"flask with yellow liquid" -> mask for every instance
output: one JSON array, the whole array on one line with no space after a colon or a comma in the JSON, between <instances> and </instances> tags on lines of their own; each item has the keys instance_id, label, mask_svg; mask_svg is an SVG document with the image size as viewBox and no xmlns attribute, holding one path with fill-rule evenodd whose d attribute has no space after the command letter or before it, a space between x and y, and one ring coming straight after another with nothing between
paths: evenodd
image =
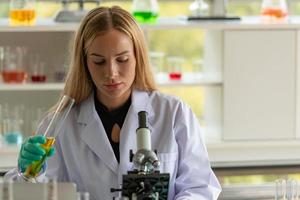
<instances>
[{"instance_id":1,"label":"flask with yellow liquid","mask_svg":"<svg viewBox=\"0 0 300 200\"><path fill-rule=\"evenodd\" d=\"M132 14L138 22L145 23L151 23L156 22L159 12L159 8L157 0L133 0Z\"/></svg>"},{"instance_id":2,"label":"flask with yellow liquid","mask_svg":"<svg viewBox=\"0 0 300 200\"><path fill-rule=\"evenodd\" d=\"M35 5L35 0L11 0L10 3L9 17L10 21L10 25L15 26L31 26L35 25L36 19L36 11L34 7Z\"/></svg>"}]
</instances>

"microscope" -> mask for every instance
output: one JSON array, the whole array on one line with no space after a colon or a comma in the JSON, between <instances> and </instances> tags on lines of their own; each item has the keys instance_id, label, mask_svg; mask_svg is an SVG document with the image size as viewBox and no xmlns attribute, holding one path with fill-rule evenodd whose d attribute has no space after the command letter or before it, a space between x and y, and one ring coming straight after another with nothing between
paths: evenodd
<instances>
[{"instance_id":1,"label":"microscope","mask_svg":"<svg viewBox=\"0 0 300 200\"><path fill-rule=\"evenodd\" d=\"M132 150L130 150L130 162L133 162L134 169L123 176L122 189L111 189L111 192L121 192L122 199L135 200L167 200L168 196L169 178L169 173L160 173L159 169L160 163L157 157L157 152L151 151L151 132L147 125L147 111L140 111L138 114L138 118L139 126L136 131L137 147L137 152L134 154Z\"/></svg>"}]
</instances>

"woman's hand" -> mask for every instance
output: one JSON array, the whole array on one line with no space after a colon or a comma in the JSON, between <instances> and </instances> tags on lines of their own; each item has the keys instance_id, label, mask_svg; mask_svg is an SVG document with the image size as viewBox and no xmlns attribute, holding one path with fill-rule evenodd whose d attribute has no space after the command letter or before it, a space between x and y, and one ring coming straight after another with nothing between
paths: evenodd
<instances>
[{"instance_id":1,"label":"woman's hand","mask_svg":"<svg viewBox=\"0 0 300 200\"><path fill-rule=\"evenodd\" d=\"M38 161L42 159L46 154L46 152L41 145L46 143L46 137L41 135L36 135L28 138L24 141L21 147L18 159L18 163L19 169L23 174L27 168L27 167L36 161ZM54 147L51 147L48 153L47 152L47 157L50 157L54 155L55 151Z\"/></svg>"}]
</instances>

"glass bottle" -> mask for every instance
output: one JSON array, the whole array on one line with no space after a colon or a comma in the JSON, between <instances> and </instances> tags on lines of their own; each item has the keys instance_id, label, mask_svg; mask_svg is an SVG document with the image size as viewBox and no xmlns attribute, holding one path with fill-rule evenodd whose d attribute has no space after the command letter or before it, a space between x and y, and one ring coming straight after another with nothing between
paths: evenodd
<instances>
[{"instance_id":1,"label":"glass bottle","mask_svg":"<svg viewBox=\"0 0 300 200\"><path fill-rule=\"evenodd\" d=\"M35 0L11 0L10 3L10 12L9 10L10 25L15 26L24 25L26 26L35 25L36 17L36 12L34 7L35 5Z\"/></svg>"},{"instance_id":2,"label":"glass bottle","mask_svg":"<svg viewBox=\"0 0 300 200\"><path fill-rule=\"evenodd\" d=\"M286 0L264 0L262 1L261 16L266 20L286 20L288 16L288 12Z\"/></svg>"},{"instance_id":3,"label":"glass bottle","mask_svg":"<svg viewBox=\"0 0 300 200\"><path fill-rule=\"evenodd\" d=\"M157 0L133 0L133 5L132 10L134 18L135 17L138 22L145 23L151 23L156 22L157 19L159 14L159 8Z\"/></svg>"}]
</instances>

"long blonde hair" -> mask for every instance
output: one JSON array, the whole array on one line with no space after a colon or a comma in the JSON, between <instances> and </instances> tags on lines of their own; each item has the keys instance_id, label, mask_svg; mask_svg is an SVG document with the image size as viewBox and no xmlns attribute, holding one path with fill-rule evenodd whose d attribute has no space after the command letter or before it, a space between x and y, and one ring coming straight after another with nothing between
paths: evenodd
<instances>
[{"instance_id":1,"label":"long blonde hair","mask_svg":"<svg viewBox=\"0 0 300 200\"><path fill-rule=\"evenodd\" d=\"M67 95L75 99L75 103L80 103L89 97L93 89L93 83L87 67L86 57L87 51L92 42L98 35L106 32L112 29L115 29L125 34L130 37L133 43L136 62L136 72L133 84L133 88L140 90L149 91L157 90L150 67L148 56L147 48L143 32L130 13L117 6L112 7L99 7L92 10L85 16L76 34L73 46L73 50L70 64L65 86L63 91L63 95Z\"/></svg>"}]
</instances>

